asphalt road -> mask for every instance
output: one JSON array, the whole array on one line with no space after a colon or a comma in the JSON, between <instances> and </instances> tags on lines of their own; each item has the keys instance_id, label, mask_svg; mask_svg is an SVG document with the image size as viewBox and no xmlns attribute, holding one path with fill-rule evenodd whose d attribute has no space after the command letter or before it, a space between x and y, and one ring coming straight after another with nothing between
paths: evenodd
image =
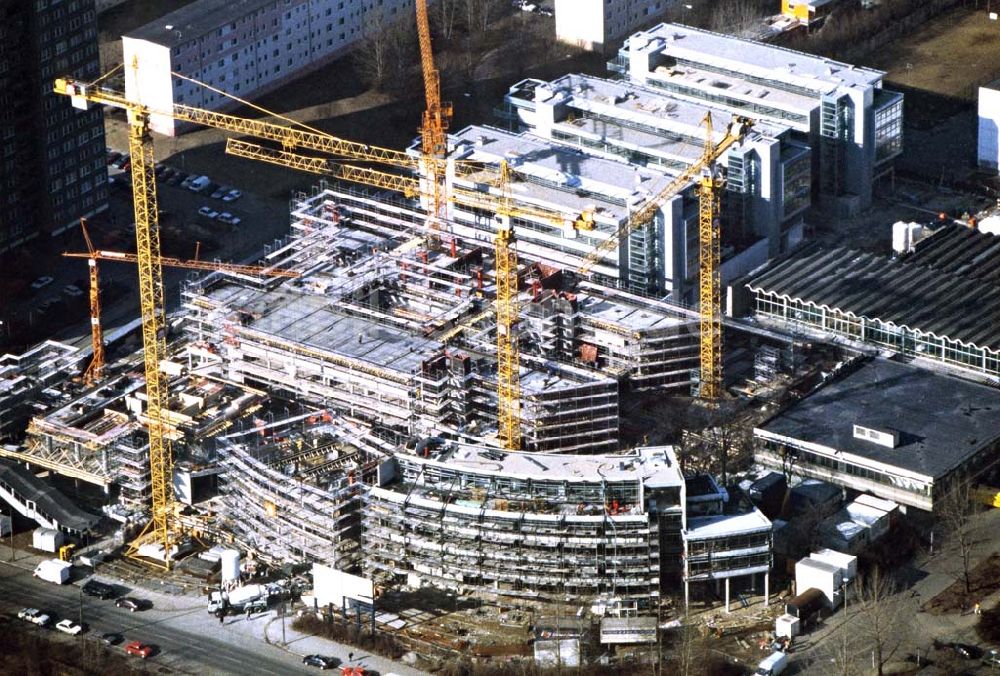
<instances>
[{"instance_id":1,"label":"asphalt road","mask_svg":"<svg viewBox=\"0 0 1000 676\"><path fill-rule=\"evenodd\" d=\"M200 605L190 610L160 611L155 608L133 613L115 607L114 602L83 596L83 616L89 632L77 638L65 637L66 640L97 640L101 634L112 631L122 633L126 640L115 648L122 650L125 642L137 640L157 646L158 652L146 661L186 673L245 674L249 673L279 676L292 673L312 673L316 671L303 666L299 657L248 636L240 636L240 644L204 633L206 609ZM79 620L81 592L78 585L59 586L34 578L29 571L10 565L0 565L0 605L13 617L22 607L35 607L55 614L56 618ZM55 631L39 629L25 623L27 631Z\"/></svg>"}]
</instances>

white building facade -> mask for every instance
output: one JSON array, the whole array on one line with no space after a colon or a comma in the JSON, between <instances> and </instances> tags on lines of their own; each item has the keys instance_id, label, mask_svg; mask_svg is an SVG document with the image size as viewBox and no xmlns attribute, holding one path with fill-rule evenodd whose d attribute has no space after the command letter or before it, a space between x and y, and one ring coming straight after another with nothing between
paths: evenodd
<instances>
[{"instance_id":1,"label":"white building facade","mask_svg":"<svg viewBox=\"0 0 1000 676\"><path fill-rule=\"evenodd\" d=\"M812 192L817 201L835 207L843 216L857 212L871 205L874 181L892 171L893 159L902 153L903 95L882 88L883 73L771 45L674 24L663 24L630 37L610 67L631 81L678 98L703 103L757 120L787 126L812 149Z\"/></svg>"},{"instance_id":2,"label":"white building facade","mask_svg":"<svg viewBox=\"0 0 1000 676\"><path fill-rule=\"evenodd\" d=\"M242 98L252 98L319 67L354 48L382 24L401 15L413 14L413 0L317 0L199 0L122 36L126 77L126 94L130 100L138 100L157 110L168 110L175 103L213 110L237 105L234 100L187 80L170 75L175 72ZM165 116L153 115L153 130L170 136L176 133L176 123ZM138 64L138 72L129 67L135 60Z\"/></svg>"},{"instance_id":3,"label":"white building facade","mask_svg":"<svg viewBox=\"0 0 1000 676\"><path fill-rule=\"evenodd\" d=\"M978 105L978 142L977 159L979 167L996 171L1000 168L1000 79L990 84L979 88Z\"/></svg>"},{"instance_id":4,"label":"white building facade","mask_svg":"<svg viewBox=\"0 0 1000 676\"><path fill-rule=\"evenodd\" d=\"M673 0L555 0L556 37L559 41L570 44L592 51L601 51L646 23L653 21L673 4Z\"/></svg>"}]
</instances>

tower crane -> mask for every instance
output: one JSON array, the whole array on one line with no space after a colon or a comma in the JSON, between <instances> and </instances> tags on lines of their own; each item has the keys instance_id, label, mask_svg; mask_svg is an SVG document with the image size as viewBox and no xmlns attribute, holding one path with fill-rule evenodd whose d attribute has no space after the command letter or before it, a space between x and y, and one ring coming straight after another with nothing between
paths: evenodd
<instances>
[{"instance_id":1,"label":"tower crane","mask_svg":"<svg viewBox=\"0 0 1000 676\"><path fill-rule=\"evenodd\" d=\"M295 278L301 277L301 273L297 271L279 268L196 260L186 260L168 257L160 257L159 262L161 266L208 271L216 271L255 276L265 276ZM88 253L76 252L64 252L62 256L72 258L85 258L97 260L104 260L127 263L138 263L139 258L137 254L104 250L94 250L92 247Z\"/></svg>"},{"instance_id":2,"label":"tower crane","mask_svg":"<svg viewBox=\"0 0 1000 676\"><path fill-rule=\"evenodd\" d=\"M731 146L742 141L754 123L752 119L735 115L728 125L722 139L714 145L711 113L707 113L702 121L706 128L706 138L702 156L650 199L610 236L604 240L587 255L577 272L586 273L605 256L616 251L620 243L636 230L652 221L662 204L693 182L697 182L699 198L699 256L700 380L699 397L710 402L721 396L722 386L721 340L720 239L719 212L720 192L724 185L724 177L714 169L714 164Z\"/></svg>"},{"instance_id":3,"label":"tower crane","mask_svg":"<svg viewBox=\"0 0 1000 676\"><path fill-rule=\"evenodd\" d=\"M86 219L81 218L80 223L82 233L89 253L82 255L88 258L89 280L89 297L91 332L92 348L92 358L83 375L84 383L89 386L98 381L102 378L105 364L105 352L103 338L103 331L100 319L101 311L100 307L99 278L96 251L89 236L86 224Z\"/></svg>"},{"instance_id":4,"label":"tower crane","mask_svg":"<svg viewBox=\"0 0 1000 676\"><path fill-rule=\"evenodd\" d=\"M137 264L139 260L138 254L108 251L95 249L86 227L86 220L81 218L81 229L88 251L83 253L63 252L62 256L73 258L86 258L88 262L91 333L92 343L92 359L83 375L84 383L89 386L102 379L105 363L105 350L103 340L103 330L100 318L100 293L97 260L105 260ZM231 264L193 260L187 261L173 258L161 257L159 265L163 266L261 276L298 277L302 274L294 271L268 267Z\"/></svg>"},{"instance_id":5,"label":"tower crane","mask_svg":"<svg viewBox=\"0 0 1000 676\"><path fill-rule=\"evenodd\" d=\"M433 55L427 5L427 0L416 0L415 7L425 93L426 106L421 129L423 162L425 163L427 180L431 185L432 218L431 229L438 229L444 218L444 208L446 201L444 195L446 189L443 166L447 152L447 131L453 111L451 103L441 103L440 75L435 65Z\"/></svg>"}]
</instances>

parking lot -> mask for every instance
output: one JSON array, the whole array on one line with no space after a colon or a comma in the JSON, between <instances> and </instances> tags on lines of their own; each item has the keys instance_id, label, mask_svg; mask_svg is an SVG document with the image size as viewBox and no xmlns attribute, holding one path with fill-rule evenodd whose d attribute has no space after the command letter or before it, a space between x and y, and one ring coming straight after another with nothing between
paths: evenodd
<instances>
[{"instance_id":1,"label":"parking lot","mask_svg":"<svg viewBox=\"0 0 1000 676\"><path fill-rule=\"evenodd\" d=\"M224 183L201 170L201 163L183 170L178 162L159 162L157 186L162 255L182 259L195 258L233 262L252 261L263 245L288 233L288 200L251 193L236 179ZM24 271L25 283L16 293L9 293L4 306L5 316L0 318L0 337L9 339L0 351L23 349L27 345L49 337L89 346L89 299L86 260L62 258L62 251L86 252L84 240L77 228L59 240L52 240L47 250L34 251ZM108 210L87 221L91 239L96 249L135 252L134 215L128 166L123 160L124 148L112 148L109 157L118 163L108 165L111 179ZM138 317L135 266L112 262L99 263L101 285L102 317L105 333ZM176 287L191 271L164 267L167 306L175 306L180 300ZM181 186L184 179L208 175L202 190L197 192Z\"/></svg>"}]
</instances>

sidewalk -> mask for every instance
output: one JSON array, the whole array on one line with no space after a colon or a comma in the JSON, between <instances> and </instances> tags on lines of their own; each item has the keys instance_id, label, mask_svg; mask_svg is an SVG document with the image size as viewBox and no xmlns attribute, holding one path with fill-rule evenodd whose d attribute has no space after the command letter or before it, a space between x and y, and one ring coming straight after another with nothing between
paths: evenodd
<instances>
[{"instance_id":1,"label":"sidewalk","mask_svg":"<svg viewBox=\"0 0 1000 676\"><path fill-rule=\"evenodd\" d=\"M340 659L344 665L359 666L375 670L383 676L390 673L402 676L423 676L427 673L383 657L367 653L361 649L322 638L298 632L291 627L294 617L293 613L285 618L284 633L282 629L282 620L275 611L269 611L266 615L260 618L263 622L254 617L249 622L255 635L268 643L281 647L290 652L299 655L318 654L334 656ZM348 655L353 652L354 659L348 663ZM241 617L240 622L247 624L246 620ZM285 644L281 645L284 634Z\"/></svg>"}]
</instances>

